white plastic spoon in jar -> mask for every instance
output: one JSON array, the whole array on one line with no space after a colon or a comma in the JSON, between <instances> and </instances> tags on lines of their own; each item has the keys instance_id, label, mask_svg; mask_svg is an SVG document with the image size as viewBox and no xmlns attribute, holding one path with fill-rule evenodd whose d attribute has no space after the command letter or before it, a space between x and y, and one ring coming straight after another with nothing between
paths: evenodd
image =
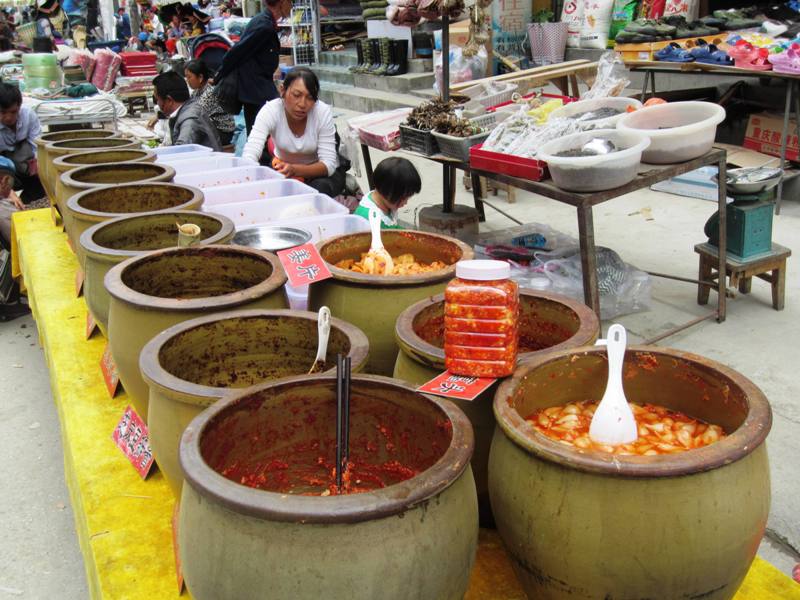
<instances>
[{"instance_id":1,"label":"white plastic spoon in jar","mask_svg":"<svg viewBox=\"0 0 800 600\"><path fill-rule=\"evenodd\" d=\"M370 248L363 262L366 272L373 274L391 275L394 269L393 259L382 243L381 234L381 218L377 210L373 208L369 213L369 219L371 230L371 243Z\"/></svg>"}]
</instances>

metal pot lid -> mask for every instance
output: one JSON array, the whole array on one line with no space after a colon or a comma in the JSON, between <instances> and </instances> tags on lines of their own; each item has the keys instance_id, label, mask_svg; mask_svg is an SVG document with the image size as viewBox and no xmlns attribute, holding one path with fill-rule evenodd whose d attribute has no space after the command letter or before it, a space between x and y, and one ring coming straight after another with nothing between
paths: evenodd
<instances>
[{"instance_id":1,"label":"metal pot lid","mask_svg":"<svg viewBox=\"0 0 800 600\"><path fill-rule=\"evenodd\" d=\"M307 243L311 240L311 233L302 229L279 226L259 226L238 230L234 237L232 243L236 245L246 246L269 251L279 251Z\"/></svg>"}]
</instances>

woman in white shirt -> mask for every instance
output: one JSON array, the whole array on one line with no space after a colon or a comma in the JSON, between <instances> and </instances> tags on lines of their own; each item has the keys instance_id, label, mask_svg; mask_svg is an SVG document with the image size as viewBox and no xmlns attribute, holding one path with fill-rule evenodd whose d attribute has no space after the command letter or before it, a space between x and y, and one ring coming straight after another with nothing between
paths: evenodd
<instances>
[{"instance_id":1,"label":"woman in white shirt","mask_svg":"<svg viewBox=\"0 0 800 600\"><path fill-rule=\"evenodd\" d=\"M259 163L269 136L273 140L274 149L273 167L288 178L299 178L321 193L334 197L344 192L345 172L339 165L336 146L336 134L331 107L318 99L319 91L319 82L315 74L307 68L299 67L289 72L284 80L280 98L269 101L259 111L243 152L243 156Z\"/></svg>"}]
</instances>

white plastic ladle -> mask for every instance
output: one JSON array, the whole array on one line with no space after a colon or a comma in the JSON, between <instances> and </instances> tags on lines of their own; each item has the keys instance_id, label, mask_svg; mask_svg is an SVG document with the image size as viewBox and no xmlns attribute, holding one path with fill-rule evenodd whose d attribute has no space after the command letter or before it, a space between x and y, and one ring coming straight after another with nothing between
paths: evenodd
<instances>
[{"instance_id":1,"label":"white plastic ladle","mask_svg":"<svg viewBox=\"0 0 800 600\"><path fill-rule=\"evenodd\" d=\"M322 306L319 311L318 316L318 351L314 362L308 374L318 373L324 371L325 361L327 350L330 331L330 322L331 314L330 309L326 306Z\"/></svg>"},{"instance_id":2,"label":"white plastic ladle","mask_svg":"<svg viewBox=\"0 0 800 600\"><path fill-rule=\"evenodd\" d=\"M382 243L381 234L381 217L376 209L372 208L369 212L369 219L371 230L371 243L369 252L364 262L368 272L372 274L390 274L394 271L393 259Z\"/></svg>"},{"instance_id":3,"label":"white plastic ladle","mask_svg":"<svg viewBox=\"0 0 800 600\"><path fill-rule=\"evenodd\" d=\"M626 330L622 325L614 324L609 328L607 336L608 378L607 386L603 397L591 421L589 435L592 440L598 443L609 445L617 445L631 443L637 440L637 427L634 416L625 397L622 380L622 370L626 346Z\"/></svg>"}]
</instances>

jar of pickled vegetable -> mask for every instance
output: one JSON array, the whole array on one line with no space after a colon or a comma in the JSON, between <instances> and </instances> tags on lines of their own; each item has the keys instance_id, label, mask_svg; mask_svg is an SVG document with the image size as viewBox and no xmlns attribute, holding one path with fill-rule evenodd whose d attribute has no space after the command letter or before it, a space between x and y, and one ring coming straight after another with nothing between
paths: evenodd
<instances>
[{"instance_id":1,"label":"jar of pickled vegetable","mask_svg":"<svg viewBox=\"0 0 800 600\"><path fill-rule=\"evenodd\" d=\"M492 260L469 260L456 263L456 278L450 281L445 291L445 327L444 336L445 366L449 372L459 375L496 378L511 375L515 367L518 350L518 321L519 309L518 286L510 277L510 266L507 262Z\"/></svg>"}]
</instances>

